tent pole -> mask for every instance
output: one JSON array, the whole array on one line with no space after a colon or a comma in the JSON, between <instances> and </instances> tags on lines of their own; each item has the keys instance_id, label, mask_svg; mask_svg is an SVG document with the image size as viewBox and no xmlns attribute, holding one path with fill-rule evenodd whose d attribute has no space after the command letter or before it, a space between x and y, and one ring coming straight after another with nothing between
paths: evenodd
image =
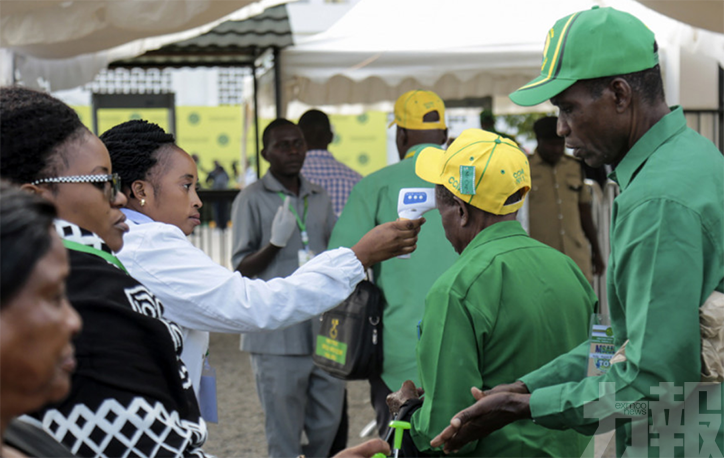
<instances>
[{"instance_id":1,"label":"tent pole","mask_svg":"<svg viewBox=\"0 0 724 458\"><path fill-rule=\"evenodd\" d=\"M274 69L275 103L276 101L276 117L279 118L283 117L282 106L281 78L280 63L281 63L280 56L280 50L277 46L273 47Z\"/></svg>"},{"instance_id":2,"label":"tent pole","mask_svg":"<svg viewBox=\"0 0 724 458\"><path fill-rule=\"evenodd\" d=\"M719 135L719 147L720 151L724 154L724 69L719 65L718 72L719 99L718 103Z\"/></svg>"},{"instance_id":3,"label":"tent pole","mask_svg":"<svg viewBox=\"0 0 724 458\"><path fill-rule=\"evenodd\" d=\"M254 54L254 58L252 62L252 66L253 86L254 93L253 97L254 101L254 116L255 136L256 154L256 158L257 178L261 178L260 169L260 155L259 132L259 120L258 97L258 83L256 71L256 63L257 53L255 49Z\"/></svg>"}]
</instances>

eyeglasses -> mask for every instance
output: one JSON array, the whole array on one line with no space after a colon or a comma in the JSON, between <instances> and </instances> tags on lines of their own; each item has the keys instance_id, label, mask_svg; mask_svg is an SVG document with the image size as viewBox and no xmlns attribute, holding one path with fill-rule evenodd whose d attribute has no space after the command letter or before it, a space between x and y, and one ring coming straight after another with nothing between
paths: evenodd
<instances>
[{"instance_id":1,"label":"eyeglasses","mask_svg":"<svg viewBox=\"0 0 724 458\"><path fill-rule=\"evenodd\" d=\"M72 176L56 177L38 179L30 184L35 185L46 183L89 183L103 191L110 202L114 202L118 194L121 190L121 181L120 176L116 173L111 174L83 175ZM105 184L110 182L110 186Z\"/></svg>"}]
</instances>

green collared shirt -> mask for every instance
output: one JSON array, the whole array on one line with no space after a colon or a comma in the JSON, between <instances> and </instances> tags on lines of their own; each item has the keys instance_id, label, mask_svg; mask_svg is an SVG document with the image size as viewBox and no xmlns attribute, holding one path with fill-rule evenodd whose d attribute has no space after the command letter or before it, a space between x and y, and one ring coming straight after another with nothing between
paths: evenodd
<instances>
[{"instance_id":1,"label":"green collared shirt","mask_svg":"<svg viewBox=\"0 0 724 458\"><path fill-rule=\"evenodd\" d=\"M475 402L470 393L471 386L489 389L501 383L510 382L568 351L587 339L587 323L597 301L591 286L572 260L556 250L529 237L516 220L497 223L480 232L465 249L453 266L436 281L427 296L417 353L419 370L425 397L422 407L413 416L411 433L417 447L425 453L431 453L429 442L447 426L453 415ZM584 437L573 431L552 432L529 421L521 421L495 432L482 440L471 443L461 449L461 455L481 457L581 456L587 442Z\"/></svg>"},{"instance_id":2,"label":"green collared shirt","mask_svg":"<svg viewBox=\"0 0 724 458\"><path fill-rule=\"evenodd\" d=\"M620 185L622 192L614 201L611 226L611 251L608 267L608 292L610 313L617 347L627 340L626 361L615 365L602 377L575 378L577 364L585 365L585 350L581 348L543 368L522 378L532 392L530 403L533 419L550 428L572 428L591 434L597 429L599 419L609 419L620 412L621 402L649 401L655 425L651 432L660 433L662 421L669 421L661 412L661 406L681 409L683 398L691 393L700 379L701 342L699 324L699 307L714 290L724 292L724 157L709 141L687 127L682 108L675 107L643 136L624 157L612 176ZM697 397L685 408L692 417L672 431L685 434L681 445L673 446L674 441L654 440L656 436L644 437L644 446L633 452L651 456L692 456L692 448L699 444L699 434L712 440L715 436L719 453L724 452L724 414L721 399L713 401L714 420L695 416L706 411L705 398ZM617 451L619 455L638 438L628 425L618 433ZM598 399L601 382L612 382L615 390L608 399ZM661 383L673 383L679 388L667 388L661 396L657 394ZM714 421L708 432L696 423L700 421ZM671 400L674 391L683 389L683 395ZM721 384L712 388L721 395Z\"/></svg>"},{"instance_id":3,"label":"green collared shirt","mask_svg":"<svg viewBox=\"0 0 724 458\"><path fill-rule=\"evenodd\" d=\"M432 284L458 257L451 245L445 238L439 211L433 210L424 215L427 221L420 231L416 250L408 259L393 258L373 266L375 282L382 289L386 302L383 315L383 347L384 357L381 378L392 391L398 390L404 381L409 379L418 384L415 350L417 339L417 325L422 317L426 294ZM416 156L424 147L440 145L420 144L408 150L414 155L395 164L386 167L362 179L353 189L332 233L328 248L351 247L368 231L379 224L396 220L399 191L403 188L416 187L430 188L434 186L415 175Z\"/></svg>"}]
</instances>

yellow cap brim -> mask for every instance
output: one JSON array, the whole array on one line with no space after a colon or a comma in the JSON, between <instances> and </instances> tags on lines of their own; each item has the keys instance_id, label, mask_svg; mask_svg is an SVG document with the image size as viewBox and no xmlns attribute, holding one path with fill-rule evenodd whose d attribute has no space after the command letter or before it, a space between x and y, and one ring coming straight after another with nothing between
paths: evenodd
<instances>
[{"instance_id":1,"label":"yellow cap brim","mask_svg":"<svg viewBox=\"0 0 724 458\"><path fill-rule=\"evenodd\" d=\"M444 178L443 176L445 155L446 151L436 147L427 147L419 152L416 161L415 170L417 175L425 181L435 184L443 184Z\"/></svg>"},{"instance_id":2,"label":"yellow cap brim","mask_svg":"<svg viewBox=\"0 0 724 458\"><path fill-rule=\"evenodd\" d=\"M396 120L394 118L393 121L389 123L388 128L388 129L394 125L396 124Z\"/></svg>"}]
</instances>

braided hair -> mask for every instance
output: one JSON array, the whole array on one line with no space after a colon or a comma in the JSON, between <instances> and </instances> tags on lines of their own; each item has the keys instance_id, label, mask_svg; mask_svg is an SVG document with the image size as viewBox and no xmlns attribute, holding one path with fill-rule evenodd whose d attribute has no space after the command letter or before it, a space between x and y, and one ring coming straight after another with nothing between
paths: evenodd
<instances>
[{"instance_id":1,"label":"braided hair","mask_svg":"<svg viewBox=\"0 0 724 458\"><path fill-rule=\"evenodd\" d=\"M61 101L46 93L17 86L0 88L0 176L18 184L28 183L38 179L56 175L68 164L67 156L71 151L65 146L89 133L74 110Z\"/></svg>"},{"instance_id":2,"label":"braided hair","mask_svg":"<svg viewBox=\"0 0 724 458\"><path fill-rule=\"evenodd\" d=\"M120 175L123 186L133 196L130 185L137 180L148 180L150 171L162 160L159 154L166 150L165 146L175 146L175 140L173 134L167 133L158 125L144 120L131 120L115 126L102 134L100 138L108 149L114 171ZM155 190L154 180L149 180L152 184Z\"/></svg>"},{"instance_id":3,"label":"braided hair","mask_svg":"<svg viewBox=\"0 0 724 458\"><path fill-rule=\"evenodd\" d=\"M56 213L55 207L47 200L13 186L9 182L1 180L0 187L0 244L3 248L0 252L0 309L4 308L24 286L37 263L50 249L52 241L49 231Z\"/></svg>"}]
</instances>

